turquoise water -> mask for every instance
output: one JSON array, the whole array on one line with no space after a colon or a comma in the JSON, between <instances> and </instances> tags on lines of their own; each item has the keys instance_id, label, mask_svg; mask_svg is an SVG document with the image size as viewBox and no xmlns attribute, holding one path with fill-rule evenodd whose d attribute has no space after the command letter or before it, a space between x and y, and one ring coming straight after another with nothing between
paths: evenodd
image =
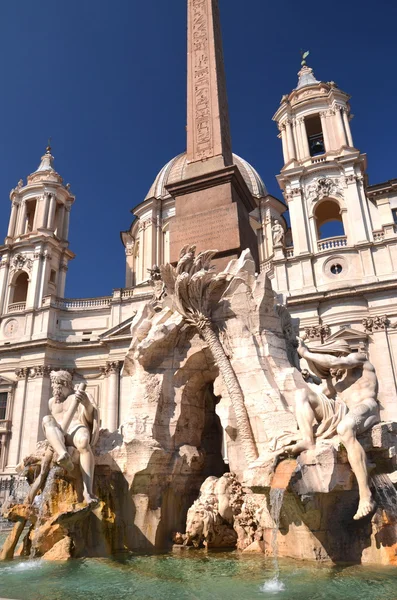
<instances>
[{"instance_id":1,"label":"turquoise water","mask_svg":"<svg viewBox=\"0 0 397 600\"><path fill-rule=\"evenodd\" d=\"M358 566L340 567L320 566L294 561L280 561L280 585L273 582L273 561L262 556L242 555L236 552L207 554L202 551L188 551L184 554L145 556L130 556L118 560L98 559L77 560L64 563L51 563L37 559L32 561L16 560L10 563L0 563L0 597L22 600L184 600L244 600L272 598L294 600L397 600L397 568Z\"/></svg>"}]
</instances>

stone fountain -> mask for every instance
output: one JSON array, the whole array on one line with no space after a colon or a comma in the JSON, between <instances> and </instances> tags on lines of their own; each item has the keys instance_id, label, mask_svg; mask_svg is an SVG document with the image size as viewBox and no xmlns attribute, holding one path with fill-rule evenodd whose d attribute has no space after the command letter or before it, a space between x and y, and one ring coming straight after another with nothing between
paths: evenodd
<instances>
[{"instance_id":1,"label":"stone fountain","mask_svg":"<svg viewBox=\"0 0 397 600\"><path fill-rule=\"evenodd\" d=\"M53 373L54 396L49 405L51 414L43 420L47 440L39 443L34 455L27 457L18 468L32 486L24 502L6 507L5 516L15 524L1 552L1 559L11 559L14 554L56 560L88 556L107 556L126 551L185 550L191 547L230 548L273 555L275 547L279 555L316 561L395 563L397 545L395 476L397 423L378 421L376 395L376 375L363 353L352 355L345 347L310 349L295 336L287 308L277 302L266 273L257 274L248 250L217 274L211 270L212 251L195 254L195 246L185 246L175 267L168 264L155 272L153 299L138 311L131 325L132 341L124 362L124 374L130 375L132 392L129 417L116 432L97 431L98 411L83 386L74 391L64 372ZM270 503L271 496L284 499L278 509L276 530ZM366 393L358 399L357 386ZM305 370L300 371L300 357Z\"/></svg>"}]
</instances>

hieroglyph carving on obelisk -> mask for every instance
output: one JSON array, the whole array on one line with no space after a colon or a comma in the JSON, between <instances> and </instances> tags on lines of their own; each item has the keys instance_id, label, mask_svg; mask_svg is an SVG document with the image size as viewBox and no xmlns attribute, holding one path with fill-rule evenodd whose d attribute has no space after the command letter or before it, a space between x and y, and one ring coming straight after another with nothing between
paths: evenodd
<instances>
[{"instance_id":1,"label":"hieroglyph carving on obelisk","mask_svg":"<svg viewBox=\"0 0 397 600\"><path fill-rule=\"evenodd\" d=\"M223 157L224 166L232 165L231 143L227 99L221 35L218 0L188 0L188 93L187 156L189 162L193 162L208 159L219 156Z\"/></svg>"}]
</instances>

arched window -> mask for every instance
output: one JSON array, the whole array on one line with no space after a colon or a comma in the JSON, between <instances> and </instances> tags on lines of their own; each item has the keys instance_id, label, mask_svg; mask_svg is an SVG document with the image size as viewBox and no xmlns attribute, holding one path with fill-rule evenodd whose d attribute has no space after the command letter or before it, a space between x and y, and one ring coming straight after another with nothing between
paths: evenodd
<instances>
[{"instance_id":1,"label":"arched window","mask_svg":"<svg viewBox=\"0 0 397 600\"><path fill-rule=\"evenodd\" d=\"M27 296L29 279L27 273L23 271L17 277L14 284L14 288L11 302L14 303L22 302L26 302Z\"/></svg>"},{"instance_id":2,"label":"arched window","mask_svg":"<svg viewBox=\"0 0 397 600\"><path fill-rule=\"evenodd\" d=\"M322 239L339 236L344 236L345 234L344 228L340 212L340 208L338 203L332 200L325 200L318 205L315 210L315 216L317 229L318 239Z\"/></svg>"},{"instance_id":3,"label":"arched window","mask_svg":"<svg viewBox=\"0 0 397 600\"><path fill-rule=\"evenodd\" d=\"M310 156L314 156L322 154L326 151L324 144L324 140L320 116L317 114L315 115L311 115L305 118L305 125L308 141L309 146Z\"/></svg>"},{"instance_id":4,"label":"arched window","mask_svg":"<svg viewBox=\"0 0 397 600\"><path fill-rule=\"evenodd\" d=\"M26 228L25 233L30 233L33 231L35 215L36 207L37 203L36 199L35 199L28 201L26 204L26 211L27 209L26 218Z\"/></svg>"}]
</instances>

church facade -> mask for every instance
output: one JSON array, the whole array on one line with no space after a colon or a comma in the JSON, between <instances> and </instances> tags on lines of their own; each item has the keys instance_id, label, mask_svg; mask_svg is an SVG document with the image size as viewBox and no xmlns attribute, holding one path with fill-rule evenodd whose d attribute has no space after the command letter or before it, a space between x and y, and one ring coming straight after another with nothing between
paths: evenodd
<instances>
[{"instance_id":1,"label":"church facade","mask_svg":"<svg viewBox=\"0 0 397 600\"><path fill-rule=\"evenodd\" d=\"M10 192L11 208L7 236L0 250L0 474L5 479L43 436L41 422L46 413L50 391L49 372L54 369L69 369L76 384L84 381L100 408L101 426L113 431L127 420L134 426L134 414L129 414L130 380L122 374L123 360L131 340L130 326L137 309L153 295L152 266L175 260L184 243L196 244L198 250L217 248L216 266L218 270L249 246L259 270L267 272L279 301L287 304L297 333L318 344L340 337L348 341L353 351L364 348L375 366L380 382L379 396L384 419L397 419L397 227L397 179L374 185L368 185L366 155L355 147L350 128L350 97L332 82L318 81L306 63L301 66L296 87L282 99L273 119L278 126L284 161L278 180L284 200L271 196L257 171L246 161L232 152L229 124L218 7L216 0L188 0L187 151L170 160L159 172L142 203L134 208L132 225L120 234L126 257L126 286L103 298L65 299L65 282L69 261L75 258L68 244L69 221L75 198L56 170L50 146L46 151L37 170Z\"/></svg>"}]
</instances>

